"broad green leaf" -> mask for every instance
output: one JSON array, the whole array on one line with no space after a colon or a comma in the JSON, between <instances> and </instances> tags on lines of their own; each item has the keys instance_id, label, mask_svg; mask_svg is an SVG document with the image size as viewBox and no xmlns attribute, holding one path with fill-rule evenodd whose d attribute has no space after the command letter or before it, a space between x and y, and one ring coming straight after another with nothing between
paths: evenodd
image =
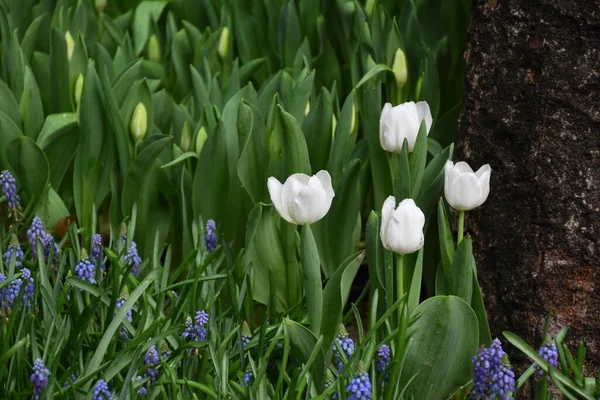
<instances>
[{"instance_id":1,"label":"broad green leaf","mask_svg":"<svg viewBox=\"0 0 600 400\"><path fill-rule=\"evenodd\" d=\"M326 362L326 358L322 347L317 347L318 340L310 330L294 321L286 318L283 322L285 333L288 337L291 345L292 352L296 358L304 363L308 363L312 356L313 360L310 369L314 383L320 391L324 384ZM316 359L314 354L316 351Z\"/></svg>"},{"instance_id":2,"label":"broad green leaf","mask_svg":"<svg viewBox=\"0 0 600 400\"><path fill-rule=\"evenodd\" d=\"M275 130L270 133L268 138L271 155L271 162L269 168L269 174L275 176L282 182L294 173L300 173L311 174L311 167L305 137L297 120L290 114L286 112L279 106L277 110L277 121Z\"/></svg>"},{"instance_id":3,"label":"broad green leaf","mask_svg":"<svg viewBox=\"0 0 600 400\"><path fill-rule=\"evenodd\" d=\"M243 103L240 107L239 112L248 109L252 113L247 115L252 118L245 118L251 122L251 130L248 135L238 162L237 171L240 180L251 199L255 204L261 201L268 201L268 194L266 189L267 173L267 169L269 161L269 156L266 146L266 133L262 115L256 105ZM238 117L238 122L243 120Z\"/></svg>"},{"instance_id":4,"label":"broad green leaf","mask_svg":"<svg viewBox=\"0 0 600 400\"><path fill-rule=\"evenodd\" d=\"M16 126L21 127L21 117L20 108L12 92L9 88L4 81L0 80L0 112L2 112L12 120Z\"/></svg>"},{"instance_id":5,"label":"broad green leaf","mask_svg":"<svg viewBox=\"0 0 600 400\"><path fill-rule=\"evenodd\" d=\"M323 308L323 298L320 263L318 249L309 225L305 225L302 229L301 250L302 269L303 273L305 294L307 305L307 311L312 330L316 335L320 335L321 323L321 319Z\"/></svg>"},{"instance_id":6,"label":"broad green leaf","mask_svg":"<svg viewBox=\"0 0 600 400\"><path fill-rule=\"evenodd\" d=\"M382 72L392 72L393 74L393 70L386 65L382 64L377 64L366 73L357 84L355 87L357 89L359 88L371 79Z\"/></svg>"},{"instance_id":7,"label":"broad green leaf","mask_svg":"<svg viewBox=\"0 0 600 400\"><path fill-rule=\"evenodd\" d=\"M455 255L455 251L453 237L448 220L444 204L444 200L440 197L438 205L438 222L440 250L443 269L446 277L450 277L452 265Z\"/></svg>"},{"instance_id":8,"label":"broad green leaf","mask_svg":"<svg viewBox=\"0 0 600 400\"><path fill-rule=\"evenodd\" d=\"M53 28L51 33L50 44L50 78L51 96L52 100L51 105L51 112L55 113L68 112L73 111L71 104L71 97L69 81L69 63L67 55L67 49L64 36L58 29Z\"/></svg>"},{"instance_id":9,"label":"broad green leaf","mask_svg":"<svg viewBox=\"0 0 600 400\"><path fill-rule=\"evenodd\" d=\"M39 90L34 76L28 65L25 69L24 84L23 92L21 97L20 108L23 121L24 134L35 141L41 130L44 123L44 113Z\"/></svg>"},{"instance_id":10,"label":"broad green leaf","mask_svg":"<svg viewBox=\"0 0 600 400\"><path fill-rule=\"evenodd\" d=\"M412 278L410 286L407 305L408 307L408 315L412 315L413 312L416 308L419 303L421 294L422 279L423 271L423 248L421 248L418 253L413 272L412 273Z\"/></svg>"},{"instance_id":11,"label":"broad green leaf","mask_svg":"<svg viewBox=\"0 0 600 400\"><path fill-rule=\"evenodd\" d=\"M295 55L298 48L300 47L302 38L300 29L298 16L296 10L296 6L293 1L288 1L282 8L280 19L279 21L278 34L279 51L281 55L284 66L293 66Z\"/></svg>"},{"instance_id":12,"label":"broad green leaf","mask_svg":"<svg viewBox=\"0 0 600 400\"><path fill-rule=\"evenodd\" d=\"M370 282L381 293L385 294L385 286L383 282L385 279L385 274L383 262L383 246L380 237L380 220L378 215L375 211L371 211L368 218L365 235L367 262L368 260Z\"/></svg>"},{"instance_id":13,"label":"broad green leaf","mask_svg":"<svg viewBox=\"0 0 600 400\"><path fill-rule=\"evenodd\" d=\"M8 162L15 177L27 194L24 198L27 208L25 212L35 209L43 194L49 181L49 168L48 161L43 152L30 137L21 136L11 141L6 148L6 155Z\"/></svg>"},{"instance_id":14,"label":"broad green leaf","mask_svg":"<svg viewBox=\"0 0 600 400\"><path fill-rule=\"evenodd\" d=\"M335 129L335 133L327 165L327 169L331 175L333 182L337 182L341 177L344 168L354 148L356 140L356 133L358 130L355 125L357 124L356 99L355 91L352 91L346 98L343 106L338 118L337 124Z\"/></svg>"},{"instance_id":15,"label":"broad green leaf","mask_svg":"<svg viewBox=\"0 0 600 400\"><path fill-rule=\"evenodd\" d=\"M463 238L456 251L452 264L452 268L450 272L450 277L446 276L448 285L449 294L457 296L464 300L467 304L471 304L473 288L473 281L472 277L474 269L474 259L472 253L472 241L469 235Z\"/></svg>"},{"instance_id":16,"label":"broad green leaf","mask_svg":"<svg viewBox=\"0 0 600 400\"><path fill-rule=\"evenodd\" d=\"M310 111L303 123L303 130L305 134L310 161L312 168L316 171L326 169L328 160L330 156L330 152L332 140L332 123L333 109L332 98L327 89L323 87L315 102L311 106Z\"/></svg>"},{"instance_id":17,"label":"broad green leaf","mask_svg":"<svg viewBox=\"0 0 600 400\"><path fill-rule=\"evenodd\" d=\"M167 1L158 1L146 1L140 2L135 11L133 23L133 33L135 45L135 52L138 56L143 52L150 34L151 23L158 20L168 3Z\"/></svg>"},{"instance_id":18,"label":"broad green leaf","mask_svg":"<svg viewBox=\"0 0 600 400\"><path fill-rule=\"evenodd\" d=\"M405 359L400 380L399 387L408 386L407 392L417 399L427 400L442 399L456 389L468 383L472 376L472 357L476 354L478 346L478 334L477 319L473 311L468 304L455 296L439 296L428 299L418 306L413 314L415 319L408 329Z\"/></svg>"},{"instance_id":19,"label":"broad green leaf","mask_svg":"<svg viewBox=\"0 0 600 400\"><path fill-rule=\"evenodd\" d=\"M23 135L19 126L4 112L0 111L0 164L4 165L4 167L8 167L6 159L8 144L12 141L22 136Z\"/></svg>"},{"instance_id":20,"label":"broad green leaf","mask_svg":"<svg viewBox=\"0 0 600 400\"><path fill-rule=\"evenodd\" d=\"M492 342L490 329L488 323L487 316L480 286L478 282L477 277L475 273L473 273L473 290L471 306L477 316L479 328L479 345L489 346ZM472 264L475 264L474 259Z\"/></svg>"},{"instance_id":21,"label":"broad green leaf","mask_svg":"<svg viewBox=\"0 0 600 400\"><path fill-rule=\"evenodd\" d=\"M71 215L70 213L62 200L52 187L50 187L45 196L44 195L35 212L35 216L40 216L44 222L48 227L55 227L60 220Z\"/></svg>"}]
</instances>

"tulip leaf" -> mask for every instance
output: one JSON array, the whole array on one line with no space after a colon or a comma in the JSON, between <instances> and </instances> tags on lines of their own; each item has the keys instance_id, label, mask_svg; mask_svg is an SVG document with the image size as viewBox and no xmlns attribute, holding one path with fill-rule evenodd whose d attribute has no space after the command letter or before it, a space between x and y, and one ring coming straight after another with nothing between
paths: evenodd
<instances>
[{"instance_id":1,"label":"tulip leaf","mask_svg":"<svg viewBox=\"0 0 600 400\"><path fill-rule=\"evenodd\" d=\"M342 312L347 301L352 283L361 264L365 255L363 251L352 255L345 260L336 270L327 283L323 291L323 307L321 327L321 333L324 337L323 346L325 350L326 358L328 360L332 352L332 345L335 338L338 326L342 319Z\"/></svg>"},{"instance_id":2,"label":"tulip leaf","mask_svg":"<svg viewBox=\"0 0 600 400\"><path fill-rule=\"evenodd\" d=\"M53 188L59 188L62 181L74 160L79 140L78 122L76 114L72 113L62 113L60 114L52 114L47 117L40 134L37 139L37 143L47 156L50 168L50 182Z\"/></svg>"},{"instance_id":3,"label":"tulip leaf","mask_svg":"<svg viewBox=\"0 0 600 400\"><path fill-rule=\"evenodd\" d=\"M141 3L136 7L133 22L133 31L135 46L135 54L139 55L143 52L150 34L150 29L152 21L157 21L168 3L167 1L146 1Z\"/></svg>"},{"instance_id":4,"label":"tulip leaf","mask_svg":"<svg viewBox=\"0 0 600 400\"><path fill-rule=\"evenodd\" d=\"M3 165L7 166L6 156L8 155L7 149L9 143L23 135L20 129L13 120L7 114L0 110L0 165Z\"/></svg>"},{"instance_id":5,"label":"tulip leaf","mask_svg":"<svg viewBox=\"0 0 600 400\"><path fill-rule=\"evenodd\" d=\"M416 308L419 303L421 292L422 281L423 271L423 248L421 248L418 253L414 268L412 272L412 277L409 292L407 305L408 309L408 315L412 315L413 312Z\"/></svg>"},{"instance_id":6,"label":"tulip leaf","mask_svg":"<svg viewBox=\"0 0 600 400\"><path fill-rule=\"evenodd\" d=\"M335 187L335 193L330 210L324 218L315 225L315 232L324 272L326 277L331 276L340 264L358 249L360 237L361 220L360 215L360 187L358 178L360 171L360 160L353 160L346 168L341 180Z\"/></svg>"},{"instance_id":7,"label":"tulip leaf","mask_svg":"<svg viewBox=\"0 0 600 400\"><path fill-rule=\"evenodd\" d=\"M442 195L444 188L444 166L447 160L452 159L454 146L452 143L450 146L445 149L431 160L425 169L422 179L421 191L416 201L417 205L421 208L427 219Z\"/></svg>"},{"instance_id":8,"label":"tulip leaf","mask_svg":"<svg viewBox=\"0 0 600 400\"><path fill-rule=\"evenodd\" d=\"M53 113L69 112L72 111L70 90L69 81L69 62L67 56L67 49L64 36L58 29L53 28L51 33L50 46L50 71L51 103Z\"/></svg>"},{"instance_id":9,"label":"tulip leaf","mask_svg":"<svg viewBox=\"0 0 600 400\"><path fill-rule=\"evenodd\" d=\"M271 157L271 162L269 168L269 174L273 175L283 182L286 178L295 173L300 173L311 174L311 167L305 137L301 129L297 120L290 114L285 112L281 106L276 109L277 115L276 127L270 134L269 140L273 147L273 152L275 157Z\"/></svg>"},{"instance_id":10,"label":"tulip leaf","mask_svg":"<svg viewBox=\"0 0 600 400\"><path fill-rule=\"evenodd\" d=\"M399 174L395 182L395 197L397 202L400 202L405 199L411 197L411 174L409 154L408 146L408 142L405 137L402 147L402 149L399 155L400 160L399 167Z\"/></svg>"},{"instance_id":11,"label":"tulip leaf","mask_svg":"<svg viewBox=\"0 0 600 400\"><path fill-rule=\"evenodd\" d=\"M347 162L356 141L356 130L354 126L356 123L355 107L356 95L353 90L346 98L338 119L337 125L335 129L335 134L329 155L329 159L327 165L327 169L331 176L333 182L337 182L341 177L343 169Z\"/></svg>"},{"instance_id":12,"label":"tulip leaf","mask_svg":"<svg viewBox=\"0 0 600 400\"><path fill-rule=\"evenodd\" d=\"M25 69L23 93L21 97L20 108L23 121L24 134L35 141L37 138L44 123L44 114L39 90L34 76L30 68L28 65Z\"/></svg>"},{"instance_id":13,"label":"tulip leaf","mask_svg":"<svg viewBox=\"0 0 600 400\"><path fill-rule=\"evenodd\" d=\"M473 284L473 292L472 297L471 306L477 316L479 328L479 345L489 346L492 340L489 325L487 319L484 302L480 286L478 282L476 274L474 269L474 273L472 274ZM474 258L472 262L474 267L476 269Z\"/></svg>"},{"instance_id":14,"label":"tulip leaf","mask_svg":"<svg viewBox=\"0 0 600 400\"><path fill-rule=\"evenodd\" d=\"M386 294L385 287L383 283L385 279L385 274L383 262L383 246L380 237L380 219L378 215L375 211L371 211L369 215L365 234L366 252L369 270L370 281L380 293Z\"/></svg>"},{"instance_id":15,"label":"tulip leaf","mask_svg":"<svg viewBox=\"0 0 600 400\"><path fill-rule=\"evenodd\" d=\"M278 29L279 51L282 56L284 66L293 66L295 55L299 46L300 48L302 38L300 29L299 20L296 10L296 7L293 1L288 1L282 8Z\"/></svg>"},{"instance_id":16,"label":"tulip leaf","mask_svg":"<svg viewBox=\"0 0 600 400\"><path fill-rule=\"evenodd\" d=\"M289 105L289 111L294 117L300 125L304 122L306 106L312 92L315 75L315 71L305 74L307 70L303 70L303 73L295 80L293 88L289 95L284 97Z\"/></svg>"},{"instance_id":17,"label":"tulip leaf","mask_svg":"<svg viewBox=\"0 0 600 400\"><path fill-rule=\"evenodd\" d=\"M332 98L327 89L323 87L319 95L316 100L312 105L309 113L303 124L303 130L305 133L308 151L311 165L314 171L318 171L326 168L330 153L332 138L332 119L333 113Z\"/></svg>"},{"instance_id":18,"label":"tulip leaf","mask_svg":"<svg viewBox=\"0 0 600 400\"><path fill-rule=\"evenodd\" d=\"M421 191L426 163L427 157L427 129L424 121L422 120L413 151L409 154L410 178L411 185L410 190L410 198L417 199Z\"/></svg>"},{"instance_id":19,"label":"tulip leaf","mask_svg":"<svg viewBox=\"0 0 600 400\"><path fill-rule=\"evenodd\" d=\"M470 236L466 236L460 243L457 249L454 257L450 274L447 278L449 294L457 296L464 300L467 304L471 304L473 288L473 281L472 277L474 269L472 250L472 241Z\"/></svg>"},{"instance_id":20,"label":"tulip leaf","mask_svg":"<svg viewBox=\"0 0 600 400\"><path fill-rule=\"evenodd\" d=\"M292 352L295 358L306 364L312 361L309 368L312 374L312 378L319 392L323 387L325 378L326 358L323 350L324 346L319 346L319 341L311 331L302 325L290 319L285 318L283 322L285 333L289 340Z\"/></svg>"},{"instance_id":21,"label":"tulip leaf","mask_svg":"<svg viewBox=\"0 0 600 400\"><path fill-rule=\"evenodd\" d=\"M183 153L177 157L172 161L165 164L161 166L162 169L169 168L180 164L184 161L190 158L198 158L198 155L194 152L188 152L190 151Z\"/></svg>"},{"instance_id":22,"label":"tulip leaf","mask_svg":"<svg viewBox=\"0 0 600 400\"><path fill-rule=\"evenodd\" d=\"M477 321L475 314L468 304L459 298L452 296L438 296L429 299L419 305L413 313L414 322L408 327L405 360L400 378L399 387L407 386L406 391L416 399L431 400L444 398L449 393L468 383L472 376L472 365L471 358L476 354L478 346Z\"/></svg>"},{"instance_id":23,"label":"tulip leaf","mask_svg":"<svg viewBox=\"0 0 600 400\"><path fill-rule=\"evenodd\" d=\"M25 191L28 196L22 196L27 206L25 213L26 214L35 209L36 209L45 191L49 181L49 168L48 161L42 150L38 147L32 139L24 136L20 136L9 143L5 150L8 163L17 181Z\"/></svg>"},{"instance_id":24,"label":"tulip leaf","mask_svg":"<svg viewBox=\"0 0 600 400\"><path fill-rule=\"evenodd\" d=\"M48 227L55 227L60 220L71 215L69 211L60 197L52 187L50 187L45 196L44 195L35 212L35 216L40 216Z\"/></svg>"},{"instance_id":25,"label":"tulip leaf","mask_svg":"<svg viewBox=\"0 0 600 400\"><path fill-rule=\"evenodd\" d=\"M372 67L361 79L356 85L355 88L357 89L359 88L371 79L382 72L389 72L393 73L393 70L391 68L384 64L377 64Z\"/></svg>"},{"instance_id":26,"label":"tulip leaf","mask_svg":"<svg viewBox=\"0 0 600 400\"><path fill-rule=\"evenodd\" d=\"M237 170L239 178L250 197L255 204L261 201L268 201L268 194L266 189L267 171L269 156L266 146L266 133L265 128L260 111L255 105L244 103L240 107L240 111L246 109L252 111L248 116L248 121L251 122L251 130L248 135L239 159Z\"/></svg>"},{"instance_id":27,"label":"tulip leaf","mask_svg":"<svg viewBox=\"0 0 600 400\"><path fill-rule=\"evenodd\" d=\"M21 126L21 117L20 108L12 92L9 88L4 81L0 80L0 112L2 112L12 120L17 127Z\"/></svg>"},{"instance_id":28,"label":"tulip leaf","mask_svg":"<svg viewBox=\"0 0 600 400\"><path fill-rule=\"evenodd\" d=\"M307 224L302 228L301 243L301 255L305 294L307 303L307 311L312 330L316 335L320 335L321 325L321 320L323 308L323 297L321 276L320 261L317 245L309 225Z\"/></svg>"},{"instance_id":29,"label":"tulip leaf","mask_svg":"<svg viewBox=\"0 0 600 400\"><path fill-rule=\"evenodd\" d=\"M142 79L133 83L131 86L127 96L121 106L121 117L129 134L132 134L130 127L134 112L139 103L143 104L146 110L146 131L145 138L147 138L153 133L153 120L154 122L153 111L152 95L148 86L148 82L146 79Z\"/></svg>"},{"instance_id":30,"label":"tulip leaf","mask_svg":"<svg viewBox=\"0 0 600 400\"><path fill-rule=\"evenodd\" d=\"M263 304L269 304L269 298L273 295L270 288L270 279L275 289L274 295L276 308L279 312L288 308L285 262L283 247L276 226L273 207L266 207L259 203L253 209L248 220L247 239L245 246L246 250L245 257L253 265L252 274L252 293L255 300Z\"/></svg>"},{"instance_id":31,"label":"tulip leaf","mask_svg":"<svg viewBox=\"0 0 600 400\"><path fill-rule=\"evenodd\" d=\"M438 219L438 228L440 248L441 258L445 277L450 277L452 265L455 255L455 250L452 232L448 220L444 204L444 200L440 197L438 205L438 211L437 215Z\"/></svg>"}]
</instances>

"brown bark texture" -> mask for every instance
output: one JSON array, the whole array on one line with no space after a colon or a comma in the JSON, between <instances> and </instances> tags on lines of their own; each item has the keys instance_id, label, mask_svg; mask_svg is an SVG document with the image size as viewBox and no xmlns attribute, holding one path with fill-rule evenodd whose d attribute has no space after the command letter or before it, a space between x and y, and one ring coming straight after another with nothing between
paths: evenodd
<instances>
[{"instance_id":1,"label":"brown bark texture","mask_svg":"<svg viewBox=\"0 0 600 400\"><path fill-rule=\"evenodd\" d=\"M600 237L600 0L473 0L471 25L469 29L464 107L459 124L458 157L476 168L488 162L492 167L491 190L487 203L467 214L467 231L473 235L479 277L493 334L499 338L505 329L517 333L535 348L541 345L541 335L547 311L553 311L550 333L555 335L564 324L570 326L567 337L573 351L576 341L583 340L595 365L600 361L600 253L598 249Z\"/></svg>"}]
</instances>

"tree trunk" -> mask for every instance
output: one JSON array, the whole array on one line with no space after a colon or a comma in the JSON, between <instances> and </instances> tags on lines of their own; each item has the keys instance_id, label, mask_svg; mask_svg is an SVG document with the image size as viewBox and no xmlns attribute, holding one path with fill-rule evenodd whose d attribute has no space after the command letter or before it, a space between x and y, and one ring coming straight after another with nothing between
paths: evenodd
<instances>
[{"instance_id":1,"label":"tree trunk","mask_svg":"<svg viewBox=\"0 0 600 400\"><path fill-rule=\"evenodd\" d=\"M473 0L472 17L466 58L468 67L463 112L459 125L458 156L476 168L488 162L492 167L491 192L486 204L467 214L467 229L474 237L478 273L493 334L500 338L502 330L509 330L522 336L535 348L541 345L543 325L547 312L553 311L550 334L554 335L567 323L570 327L567 338L571 345L582 339L596 363L600 360L600 254L597 249L600 237L600 0Z\"/></svg>"}]
</instances>

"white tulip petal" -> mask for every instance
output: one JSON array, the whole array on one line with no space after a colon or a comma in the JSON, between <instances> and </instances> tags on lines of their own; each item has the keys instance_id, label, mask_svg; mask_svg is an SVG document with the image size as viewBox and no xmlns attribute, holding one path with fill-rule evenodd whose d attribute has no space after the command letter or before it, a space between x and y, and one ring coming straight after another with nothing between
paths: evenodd
<instances>
[{"instance_id":1,"label":"white tulip petal","mask_svg":"<svg viewBox=\"0 0 600 400\"><path fill-rule=\"evenodd\" d=\"M282 194L283 190L283 186L279 180L274 177L269 177L267 184L271 200L276 209L282 218L289 222L294 223L291 219L286 209L283 204Z\"/></svg>"},{"instance_id":2,"label":"white tulip petal","mask_svg":"<svg viewBox=\"0 0 600 400\"><path fill-rule=\"evenodd\" d=\"M489 195L490 191L490 185L491 167L487 164L483 166L475 173L478 178L480 185L482 189L482 192L479 204L476 206L479 206L484 203Z\"/></svg>"},{"instance_id":3,"label":"white tulip petal","mask_svg":"<svg viewBox=\"0 0 600 400\"><path fill-rule=\"evenodd\" d=\"M474 173L474 172L467 162L461 161L459 162L458 162L454 165L454 169L460 173L460 174L467 173Z\"/></svg>"},{"instance_id":4,"label":"white tulip petal","mask_svg":"<svg viewBox=\"0 0 600 400\"><path fill-rule=\"evenodd\" d=\"M482 186L474 173L464 173L452 180L450 184L449 193L447 193L447 201L455 209L464 211L473 209L482 203L481 199L483 194Z\"/></svg>"},{"instance_id":5,"label":"white tulip petal","mask_svg":"<svg viewBox=\"0 0 600 400\"><path fill-rule=\"evenodd\" d=\"M385 248L389 250L393 250L389 246L387 242L387 233L389 225L392 219L393 212L396 205L396 201L394 196L389 196L385 201L382 208L381 215L381 221L380 234L382 242Z\"/></svg>"},{"instance_id":6,"label":"white tulip petal","mask_svg":"<svg viewBox=\"0 0 600 400\"><path fill-rule=\"evenodd\" d=\"M332 199L336 196L333 189L331 177L327 170L321 170L315 175L320 181L323 188L326 192L329 200L329 204L331 204Z\"/></svg>"},{"instance_id":7,"label":"white tulip petal","mask_svg":"<svg viewBox=\"0 0 600 400\"><path fill-rule=\"evenodd\" d=\"M427 136L428 135L432 125L433 120L429 105L426 101L421 101L416 103L416 107L418 116L419 126L421 121L425 121Z\"/></svg>"}]
</instances>

